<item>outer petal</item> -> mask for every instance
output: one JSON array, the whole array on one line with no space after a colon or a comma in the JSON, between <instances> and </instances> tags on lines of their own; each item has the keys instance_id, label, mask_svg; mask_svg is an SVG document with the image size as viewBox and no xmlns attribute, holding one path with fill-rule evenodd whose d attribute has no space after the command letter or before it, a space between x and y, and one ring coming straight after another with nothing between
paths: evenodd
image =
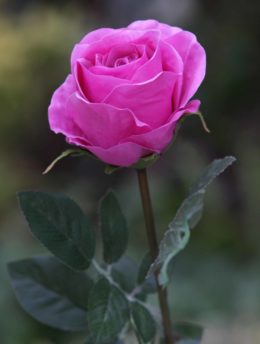
<instances>
[{"instance_id":1,"label":"outer petal","mask_svg":"<svg viewBox=\"0 0 260 344\"><path fill-rule=\"evenodd\" d=\"M162 66L164 71L171 71L175 73L175 74L182 75L183 71L183 61L177 50L171 45L164 41L160 41L160 47L162 62Z\"/></svg>"},{"instance_id":2,"label":"outer petal","mask_svg":"<svg viewBox=\"0 0 260 344\"><path fill-rule=\"evenodd\" d=\"M68 115L66 110L67 104L69 98L76 90L76 84L72 75L69 75L65 81L54 93L51 100L51 103L48 110L50 128L56 133L61 133L65 135L73 136L77 136L82 135L82 131L80 129L72 120Z\"/></svg>"},{"instance_id":3,"label":"outer petal","mask_svg":"<svg viewBox=\"0 0 260 344\"><path fill-rule=\"evenodd\" d=\"M186 31L182 31L168 38L167 42L173 46L174 46L180 55L183 61L184 67L183 75L180 90L180 94L175 96L177 99L179 95L179 107L184 106L188 101L195 93L200 85L205 76L206 64L206 55L204 50L200 44L198 43L195 35L191 33Z\"/></svg>"},{"instance_id":4,"label":"outer petal","mask_svg":"<svg viewBox=\"0 0 260 344\"><path fill-rule=\"evenodd\" d=\"M177 27L173 27L169 25L162 23L152 19L148 20L142 20L136 21L129 25L128 28L138 30L143 30L152 29L159 30L161 33L161 38L164 39L181 31L181 29Z\"/></svg>"},{"instance_id":5,"label":"outer petal","mask_svg":"<svg viewBox=\"0 0 260 344\"><path fill-rule=\"evenodd\" d=\"M194 99L196 100L191 100L185 107L179 110L174 113L173 118L174 121L178 121L182 116L186 114L190 114L198 112L199 108L201 103L200 100ZM184 113L183 111L184 109Z\"/></svg>"},{"instance_id":6,"label":"outer petal","mask_svg":"<svg viewBox=\"0 0 260 344\"><path fill-rule=\"evenodd\" d=\"M183 82L181 100L181 106L184 106L187 102L195 93L201 84L205 76L206 66L206 56L204 48L198 43L193 45L187 58L184 65L184 69Z\"/></svg>"},{"instance_id":7,"label":"outer petal","mask_svg":"<svg viewBox=\"0 0 260 344\"><path fill-rule=\"evenodd\" d=\"M198 100L194 100L189 102L186 107L175 112L171 117L168 123L158 128L143 134L138 135L134 135L126 139L127 140L141 145L146 148L158 153L162 152L167 145L171 142L177 123L180 118L186 114L191 113L198 111L200 103Z\"/></svg>"},{"instance_id":8,"label":"outer petal","mask_svg":"<svg viewBox=\"0 0 260 344\"><path fill-rule=\"evenodd\" d=\"M71 67L73 71L73 69L74 63L79 59L83 57L84 57L85 53L89 46L90 45L99 41L103 39L105 36L113 34L117 30L109 28L101 28L89 33L83 37L79 43L74 46L71 56Z\"/></svg>"},{"instance_id":9,"label":"outer petal","mask_svg":"<svg viewBox=\"0 0 260 344\"><path fill-rule=\"evenodd\" d=\"M116 29L108 28L100 28L93 31L92 31L87 34L81 39L80 44L89 44L93 43L102 39L106 36L115 32L116 31L117 31Z\"/></svg>"},{"instance_id":10,"label":"outer petal","mask_svg":"<svg viewBox=\"0 0 260 344\"><path fill-rule=\"evenodd\" d=\"M137 121L129 109L119 109L107 104L89 103L78 94L80 93L75 93L69 98L66 111L68 115L79 128L80 126L82 133L81 138L91 143L91 145L106 148L116 145L123 139L135 133L142 133L150 128L146 125Z\"/></svg>"},{"instance_id":11,"label":"outer petal","mask_svg":"<svg viewBox=\"0 0 260 344\"><path fill-rule=\"evenodd\" d=\"M137 162L141 158L150 154L155 153L159 153L163 151L172 139L176 124L179 118L187 113L190 113L198 110L199 101L194 100L189 103L186 108L174 113L170 121L164 126L157 129L144 134L132 136L127 139L133 142L124 142L114 146L107 149L95 146L88 146L84 145L84 149L85 147L100 159L105 162L112 165L125 167L130 166ZM82 144L80 141L76 142L74 141L75 144L82 146Z\"/></svg>"},{"instance_id":12,"label":"outer petal","mask_svg":"<svg viewBox=\"0 0 260 344\"><path fill-rule=\"evenodd\" d=\"M88 150L98 157L98 158L106 163L117 166L125 167L130 166L136 162L142 157L153 153L152 151L137 144L131 142L127 142L116 145L106 149L101 147L96 146L86 145L79 140L74 140L69 142L82 147Z\"/></svg>"},{"instance_id":13,"label":"outer petal","mask_svg":"<svg viewBox=\"0 0 260 344\"><path fill-rule=\"evenodd\" d=\"M110 104L120 108L127 108L131 110L139 120L149 125L154 128L165 122L170 116L172 112L172 94L176 76L173 72L162 72L154 78L146 82L137 84L124 85L117 87L104 99L104 103Z\"/></svg>"}]
</instances>

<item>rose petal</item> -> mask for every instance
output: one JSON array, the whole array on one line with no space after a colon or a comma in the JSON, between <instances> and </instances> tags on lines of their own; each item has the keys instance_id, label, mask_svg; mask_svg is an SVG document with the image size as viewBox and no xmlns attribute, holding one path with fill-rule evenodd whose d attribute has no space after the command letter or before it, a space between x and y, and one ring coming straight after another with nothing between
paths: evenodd
<instances>
[{"instance_id":1,"label":"rose petal","mask_svg":"<svg viewBox=\"0 0 260 344\"><path fill-rule=\"evenodd\" d=\"M206 56L205 51L199 43L193 45L187 58L184 64L183 84L182 89L182 93L180 102L180 106L184 106L188 101L195 93L201 84L205 76L206 68Z\"/></svg>"},{"instance_id":2,"label":"rose petal","mask_svg":"<svg viewBox=\"0 0 260 344\"><path fill-rule=\"evenodd\" d=\"M174 113L170 121L164 126L144 134L138 135L134 135L128 138L129 142L123 142L109 148L103 148L101 147L88 145L85 141L79 138L68 139L69 143L78 145L90 151L100 159L105 162L117 166L130 166L138 161L142 157L146 156L153 153L161 153L171 141L179 118L187 113L189 113L197 111L200 102L196 100L189 102L186 108Z\"/></svg>"},{"instance_id":3,"label":"rose petal","mask_svg":"<svg viewBox=\"0 0 260 344\"><path fill-rule=\"evenodd\" d=\"M136 46L135 44L127 44L129 45L121 44L117 44L111 48L106 57L106 62L105 64L106 66L111 68L116 67L116 61L119 59L126 58L132 55L133 55L137 56L135 58L136 60L139 56L139 51Z\"/></svg>"},{"instance_id":4,"label":"rose petal","mask_svg":"<svg viewBox=\"0 0 260 344\"><path fill-rule=\"evenodd\" d=\"M50 105L48 109L48 115L50 127L55 133L61 133L65 135L78 136L82 135L82 131L68 116L66 111L67 103L69 98L76 90L76 84L74 79L72 75L70 74L65 81L54 93L52 97Z\"/></svg>"},{"instance_id":5,"label":"rose petal","mask_svg":"<svg viewBox=\"0 0 260 344\"><path fill-rule=\"evenodd\" d=\"M188 114L199 112L198 111L201 103L200 100L194 99L196 100L191 100L185 107L179 110L174 113L173 118L174 121L178 121L183 115ZM184 113L183 111L184 109Z\"/></svg>"},{"instance_id":6,"label":"rose petal","mask_svg":"<svg viewBox=\"0 0 260 344\"><path fill-rule=\"evenodd\" d=\"M200 101L196 100L192 100L194 101L189 102L186 107L172 114L171 118L168 123L158 128L143 134L137 135L133 135L125 139L128 141L133 142L141 145L146 148L158 153L162 152L171 141L173 137L174 131L175 131L178 120L186 114L191 113L198 111L200 105Z\"/></svg>"},{"instance_id":7,"label":"rose petal","mask_svg":"<svg viewBox=\"0 0 260 344\"><path fill-rule=\"evenodd\" d=\"M193 44L197 42L196 36L192 33L188 31L182 31L171 36L166 39L166 42L173 46L178 52L184 63L186 59Z\"/></svg>"},{"instance_id":8,"label":"rose petal","mask_svg":"<svg viewBox=\"0 0 260 344\"><path fill-rule=\"evenodd\" d=\"M173 36L169 37L167 40L168 43L174 46L179 53L182 58L184 66L184 70L179 95L175 94L175 99L179 98L178 102L180 107L184 106L188 101L195 93L200 85L205 76L206 64L206 55L204 50L200 44L198 43L195 35L191 33L186 31L182 31Z\"/></svg>"},{"instance_id":9,"label":"rose petal","mask_svg":"<svg viewBox=\"0 0 260 344\"><path fill-rule=\"evenodd\" d=\"M143 45L136 45L135 47L137 48L140 54L140 56L138 59L134 60L129 63L115 68L111 68L101 65L96 65L89 68L90 72L94 74L101 75L109 75L114 77L126 79L131 80L134 74L138 68L146 63L148 59L146 52L145 46Z\"/></svg>"},{"instance_id":10,"label":"rose petal","mask_svg":"<svg viewBox=\"0 0 260 344\"><path fill-rule=\"evenodd\" d=\"M154 78L146 82L137 84L121 85L115 88L103 101L105 103L110 104L119 108L127 108L131 110L139 120L149 125L154 128L165 122L172 112L172 94L176 76L173 72L162 72Z\"/></svg>"},{"instance_id":11,"label":"rose petal","mask_svg":"<svg viewBox=\"0 0 260 344\"><path fill-rule=\"evenodd\" d=\"M137 69L134 74L132 78L132 81L138 83L143 82L152 78L159 74L159 73L163 71L162 64L162 59L159 41L151 42L151 43L156 44L153 49L154 49L153 55L151 57L148 61Z\"/></svg>"},{"instance_id":12,"label":"rose petal","mask_svg":"<svg viewBox=\"0 0 260 344\"><path fill-rule=\"evenodd\" d=\"M85 55L85 51L88 49L89 45L95 43L100 40L101 40L106 36L112 34L117 31L117 30L109 28L101 28L94 31L90 32L82 38L80 42L74 46L71 56L71 70L75 69L74 68L74 65L77 60L81 58Z\"/></svg>"},{"instance_id":13,"label":"rose petal","mask_svg":"<svg viewBox=\"0 0 260 344\"><path fill-rule=\"evenodd\" d=\"M122 45L137 44L135 45L145 44L148 49L153 41L158 41L160 34L158 31L154 30L147 31L145 32L141 30L132 30L125 28L123 29L119 29L112 31L114 32L105 36L101 39L91 44L87 44L83 43L76 44L72 52L71 59L71 69L74 70L74 65L80 58L84 58L92 61L93 66L95 63L95 56L98 54L107 54L114 46L119 44Z\"/></svg>"},{"instance_id":14,"label":"rose petal","mask_svg":"<svg viewBox=\"0 0 260 344\"><path fill-rule=\"evenodd\" d=\"M136 133L141 133L148 130L149 126L136 120L130 110L126 109L119 109L107 104L97 103L89 103L78 94L80 93L74 93L69 99L67 105L67 114L76 125L81 128L82 134L81 136L93 145L105 148L116 145L124 138Z\"/></svg>"},{"instance_id":15,"label":"rose petal","mask_svg":"<svg viewBox=\"0 0 260 344\"><path fill-rule=\"evenodd\" d=\"M113 76L109 75L98 75L91 72L85 64L85 60L81 59L76 62L75 68L75 76L77 83L79 89L84 97L90 101L95 102L100 102L114 89L118 86L131 83L126 79L117 78Z\"/></svg>"},{"instance_id":16,"label":"rose petal","mask_svg":"<svg viewBox=\"0 0 260 344\"><path fill-rule=\"evenodd\" d=\"M175 74L182 75L183 71L183 61L178 51L171 45L166 42L162 41L160 43L160 47L162 62L162 67L164 71L171 71L175 73Z\"/></svg>"},{"instance_id":17,"label":"rose petal","mask_svg":"<svg viewBox=\"0 0 260 344\"><path fill-rule=\"evenodd\" d=\"M155 20L149 19L151 20L139 20L132 23L128 26L128 28L136 30L142 30L155 29L161 32L161 38L164 39L181 31L181 29L177 27L173 27L169 25L162 23L159 22Z\"/></svg>"},{"instance_id":18,"label":"rose petal","mask_svg":"<svg viewBox=\"0 0 260 344\"><path fill-rule=\"evenodd\" d=\"M141 146L141 145L130 142L126 142L106 149L100 147L92 146L88 146L87 149L94 154L100 159L105 162L112 165L125 167L130 166L137 162L140 158L147 155L152 154L152 151L148 149Z\"/></svg>"},{"instance_id":19,"label":"rose petal","mask_svg":"<svg viewBox=\"0 0 260 344\"><path fill-rule=\"evenodd\" d=\"M102 39L106 36L112 34L116 31L117 31L116 29L108 28L100 28L90 32L83 37L80 42L80 44L89 44L93 43Z\"/></svg>"}]
</instances>

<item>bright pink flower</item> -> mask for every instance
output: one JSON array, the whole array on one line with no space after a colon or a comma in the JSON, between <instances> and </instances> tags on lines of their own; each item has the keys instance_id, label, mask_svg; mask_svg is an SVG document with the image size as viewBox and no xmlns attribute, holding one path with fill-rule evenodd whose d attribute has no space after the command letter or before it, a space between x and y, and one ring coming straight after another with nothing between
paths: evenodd
<instances>
[{"instance_id":1,"label":"bright pink flower","mask_svg":"<svg viewBox=\"0 0 260 344\"><path fill-rule=\"evenodd\" d=\"M61 133L66 136L67 142L81 147L91 152L106 163L119 166L128 166L134 164L142 157L155 153L161 153L172 140L178 120L187 113L196 112L201 104L198 100L190 101L200 85L205 75L206 60L205 51L197 41L195 35L187 31L151 20L134 22L126 28L116 29L105 28L96 30L86 35L73 49L71 59L71 73L53 95L49 109L49 121L51 129L56 133Z\"/></svg>"}]
</instances>

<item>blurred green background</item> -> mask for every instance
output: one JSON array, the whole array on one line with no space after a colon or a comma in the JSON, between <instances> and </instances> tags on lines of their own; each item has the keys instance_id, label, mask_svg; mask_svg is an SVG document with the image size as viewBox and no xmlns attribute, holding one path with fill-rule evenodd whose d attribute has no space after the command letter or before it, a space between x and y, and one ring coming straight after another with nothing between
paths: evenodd
<instances>
[{"instance_id":1,"label":"blurred green background","mask_svg":"<svg viewBox=\"0 0 260 344\"><path fill-rule=\"evenodd\" d=\"M200 322L207 327L205 343L253 344L260 343L260 233L259 229L260 175L259 133L260 111L259 84L260 76L260 2L256 0L247 1L173 0L92 0L80 1L0 0L0 244L0 344L51 344L76 343L75 337L42 326L25 314L18 305L11 290L6 271L6 262L45 252L39 243L32 238L19 211L15 193L19 190L61 191L69 195L81 204L97 226L97 202L107 188L112 187L117 191L124 211L129 221L131 247L128 253L138 260L143 255L146 242L143 232L142 213L134 170L127 170L108 176L104 175L102 163L82 158L70 158L63 161L48 175L43 176L42 171L60 152L67 148L63 137L49 131L47 119L47 109L52 93L63 81L69 70L69 57L72 47L86 32L102 26L121 27L137 19L154 18L195 32L207 52L207 76L197 95L202 101L201 109L211 130L211 135L206 134L196 118L187 120L181 129L178 139L157 164L149 170L157 226L161 236L188 190L189 186L212 159L232 154L239 160L208 190L204 218L192 234L192 239L187 248L176 259L174 267L174 280L170 292L170 302L174 318Z\"/></svg>"}]
</instances>

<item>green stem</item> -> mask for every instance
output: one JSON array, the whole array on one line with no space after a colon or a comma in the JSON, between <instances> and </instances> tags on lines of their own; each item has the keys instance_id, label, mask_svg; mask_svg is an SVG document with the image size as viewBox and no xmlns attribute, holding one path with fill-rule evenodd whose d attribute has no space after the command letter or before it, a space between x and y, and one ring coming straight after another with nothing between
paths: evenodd
<instances>
[{"instance_id":1,"label":"green stem","mask_svg":"<svg viewBox=\"0 0 260 344\"><path fill-rule=\"evenodd\" d=\"M155 227L152 206L151 202L146 169L137 170L139 184L139 188L141 196L144 215L145 223L147 238L149 246L150 254L153 261L157 258L158 254L158 245ZM169 309L167 301L167 295L166 288L164 288L159 284L158 275L158 271L156 271L155 275L158 295L161 312L162 322L164 334L165 344L174 344L174 339L173 339L171 322Z\"/></svg>"}]
</instances>

